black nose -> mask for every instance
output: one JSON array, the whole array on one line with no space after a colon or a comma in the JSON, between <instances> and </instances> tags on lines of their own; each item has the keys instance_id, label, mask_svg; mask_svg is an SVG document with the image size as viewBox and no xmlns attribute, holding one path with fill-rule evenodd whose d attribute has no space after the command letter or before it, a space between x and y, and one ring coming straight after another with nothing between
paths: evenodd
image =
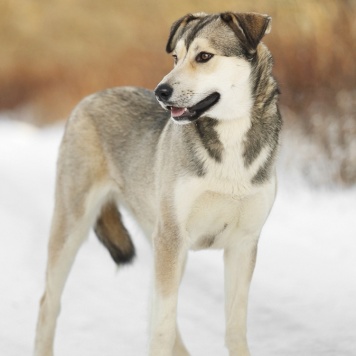
<instances>
[{"instance_id":1,"label":"black nose","mask_svg":"<svg viewBox=\"0 0 356 356\"><path fill-rule=\"evenodd\" d=\"M155 90L155 94L158 99L163 102L168 100L171 96L173 92L173 88L167 84L160 84Z\"/></svg>"}]
</instances>

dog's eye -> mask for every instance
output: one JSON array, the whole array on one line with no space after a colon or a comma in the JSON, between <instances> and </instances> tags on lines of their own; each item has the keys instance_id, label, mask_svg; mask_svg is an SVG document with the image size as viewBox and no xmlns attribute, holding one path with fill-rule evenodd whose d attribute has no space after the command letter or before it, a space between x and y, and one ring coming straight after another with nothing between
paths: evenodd
<instances>
[{"instance_id":1,"label":"dog's eye","mask_svg":"<svg viewBox=\"0 0 356 356\"><path fill-rule=\"evenodd\" d=\"M203 63L204 63L210 60L214 55L210 53L204 52L200 52L196 57L196 62Z\"/></svg>"},{"instance_id":2,"label":"dog's eye","mask_svg":"<svg viewBox=\"0 0 356 356\"><path fill-rule=\"evenodd\" d=\"M177 64L178 60L178 59L177 55L172 55L174 62L174 64Z\"/></svg>"}]
</instances>

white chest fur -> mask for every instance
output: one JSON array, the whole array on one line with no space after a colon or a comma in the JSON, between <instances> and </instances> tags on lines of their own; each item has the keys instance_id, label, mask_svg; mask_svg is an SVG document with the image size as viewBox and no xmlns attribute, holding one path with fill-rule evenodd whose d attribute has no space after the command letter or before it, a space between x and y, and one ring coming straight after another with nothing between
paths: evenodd
<instances>
[{"instance_id":1,"label":"white chest fur","mask_svg":"<svg viewBox=\"0 0 356 356\"><path fill-rule=\"evenodd\" d=\"M233 240L247 236L253 236L257 238L272 206L275 195L275 178L262 185L253 185L252 179L269 153L267 149L262 151L255 161L250 166L245 167L243 155L243 140L249 127L249 120L244 120L237 123L230 121L218 125L217 132L224 149L221 163L207 156L202 150L201 155L205 155L205 162L206 174L202 177L185 177L178 180L175 186L174 196L177 220L185 235L190 248L194 249L209 248L223 248Z\"/></svg>"},{"instance_id":2,"label":"white chest fur","mask_svg":"<svg viewBox=\"0 0 356 356\"><path fill-rule=\"evenodd\" d=\"M175 190L175 199L176 215L182 234L191 249L216 248L223 248L237 239L248 238L258 238L263 225L269 213L274 201L276 189L276 184L274 176L270 181L254 191L251 195L239 196L231 194L225 194L210 190L207 181L203 178L190 178L186 177L178 181Z\"/></svg>"}]
</instances>

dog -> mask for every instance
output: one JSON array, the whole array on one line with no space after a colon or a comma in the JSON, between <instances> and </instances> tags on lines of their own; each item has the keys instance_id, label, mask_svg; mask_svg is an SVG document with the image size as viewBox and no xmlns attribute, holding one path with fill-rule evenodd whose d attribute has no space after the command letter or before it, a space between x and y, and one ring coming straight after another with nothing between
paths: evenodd
<instances>
[{"instance_id":1,"label":"dog","mask_svg":"<svg viewBox=\"0 0 356 356\"><path fill-rule=\"evenodd\" d=\"M273 58L261 39L271 30L271 17L262 14L225 12L211 15L201 13L185 15L172 25L166 49L174 58L174 67L163 79L154 91L130 87L107 89L83 99L73 111L67 122L57 164L55 203L49 243L45 291L40 304L35 345L35 356L51 356L62 291L79 247L92 227L117 264L130 263L135 255L135 250L128 231L123 224L118 206L127 208L134 216L152 243L154 262L153 290L149 350L149 356L189 356L177 327L176 319L178 290L189 250L224 249L226 330L225 343L230 356L245 356L250 354L246 337L248 292L256 260L257 246L261 230L274 203L276 192L275 164L282 121L278 106L279 87L272 75Z\"/></svg>"}]
</instances>

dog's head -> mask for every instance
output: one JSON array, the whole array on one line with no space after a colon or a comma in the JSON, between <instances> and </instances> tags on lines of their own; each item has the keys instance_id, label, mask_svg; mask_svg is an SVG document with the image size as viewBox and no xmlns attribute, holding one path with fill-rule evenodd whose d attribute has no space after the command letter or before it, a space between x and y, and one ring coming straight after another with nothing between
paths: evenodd
<instances>
[{"instance_id":1,"label":"dog's head","mask_svg":"<svg viewBox=\"0 0 356 356\"><path fill-rule=\"evenodd\" d=\"M257 53L257 48L263 36L270 31L271 21L270 16L253 13L225 13L210 15L203 13L186 15L173 24L166 48L167 53L172 53L175 64L173 70L164 77L155 90L156 97L162 107L171 111L171 116L174 121L181 123L188 123L194 121L204 114L217 119L234 119L245 115L250 111L252 104L250 81L251 67Z\"/></svg>"}]
</instances>

